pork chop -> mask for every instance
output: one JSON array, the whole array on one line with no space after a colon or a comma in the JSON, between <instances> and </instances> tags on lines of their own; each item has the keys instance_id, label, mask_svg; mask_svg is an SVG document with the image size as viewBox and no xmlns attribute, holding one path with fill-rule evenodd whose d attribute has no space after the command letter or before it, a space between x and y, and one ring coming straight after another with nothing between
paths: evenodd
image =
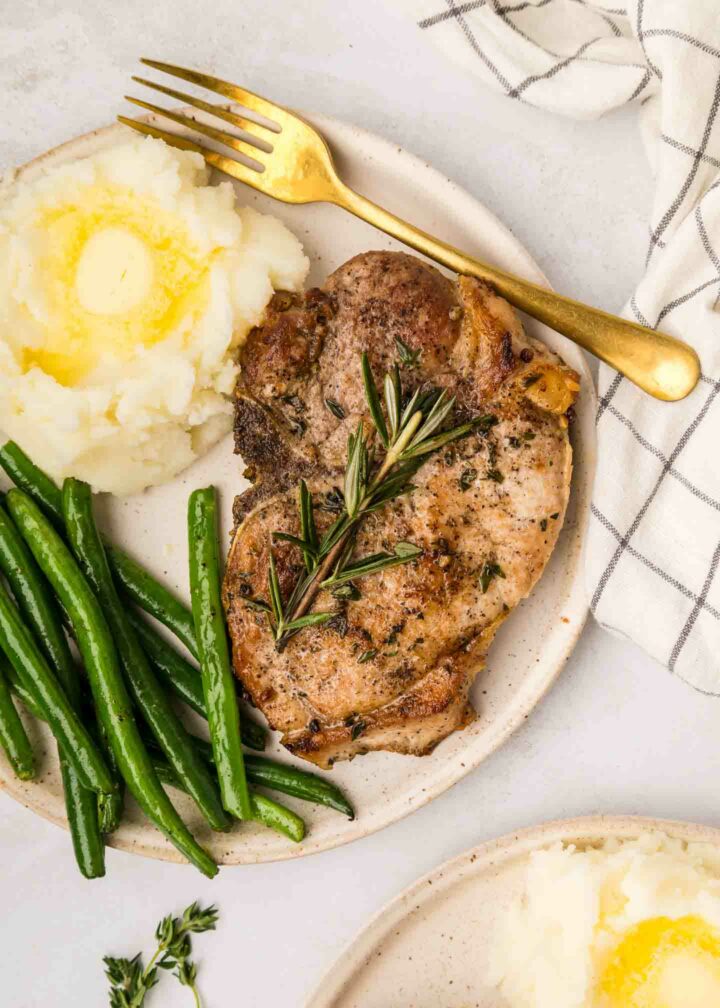
<instances>
[{"instance_id":1,"label":"pork chop","mask_svg":"<svg viewBox=\"0 0 720 1008\"><path fill-rule=\"evenodd\" d=\"M421 755L476 716L467 697L498 627L539 578L559 535L569 495L571 460L567 415L578 392L578 376L540 342L526 335L513 309L487 284L464 276L452 281L422 260L402 253L370 252L352 258L329 277L324 287L301 295L276 293L261 324L244 344L236 396L235 443L254 485L234 501L235 528L223 587L236 676L291 752L322 766L377 749ZM443 388L456 396L455 424L480 415L492 419L469 436L430 456L414 478L415 490L371 514L359 528L356 556L391 550L396 542L409 540L423 550L418 560L362 579L360 598L342 601L321 590L310 611L336 611L326 625L304 628L277 651L266 617L251 601L268 598L268 562L272 532L299 534L298 481L304 478L312 495L315 519L321 534L341 509L348 435L362 421L370 428L359 358L365 350L377 381L400 359L403 387L410 393L419 385ZM276 542L273 549L285 601L304 571L301 551L292 543Z\"/></svg>"}]
</instances>

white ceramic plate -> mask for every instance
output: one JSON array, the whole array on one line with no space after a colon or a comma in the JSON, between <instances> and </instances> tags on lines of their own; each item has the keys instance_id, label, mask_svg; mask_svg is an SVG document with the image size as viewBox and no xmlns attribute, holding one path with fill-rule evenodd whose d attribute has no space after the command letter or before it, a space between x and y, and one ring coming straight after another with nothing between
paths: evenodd
<instances>
[{"instance_id":1,"label":"white ceramic plate","mask_svg":"<svg viewBox=\"0 0 720 1008\"><path fill-rule=\"evenodd\" d=\"M660 830L683 841L720 844L720 830L686 823L630 817L597 816L554 822L527 829L479 846L450 861L414 883L377 914L337 961L305 1008L507 1008L507 1001L485 983L490 937L503 909L521 893L527 854L559 841L588 847L612 837L630 840L649 830Z\"/></svg>"},{"instance_id":2,"label":"white ceramic plate","mask_svg":"<svg viewBox=\"0 0 720 1008\"><path fill-rule=\"evenodd\" d=\"M287 800L306 817L310 835L298 846L270 831L250 824L227 834L211 834L187 798L177 795L178 807L200 839L223 864L240 864L296 857L331 848L369 834L407 815L450 787L500 745L523 721L559 673L580 634L587 613L581 562L595 459L594 398L592 380L579 348L531 319L528 329L558 352L581 374L582 387L572 431L575 459L572 493L565 524L551 561L532 595L503 626L491 650L487 669L478 677L472 696L480 718L441 744L432 756L422 758L376 753L336 767L331 778L347 790L359 814L351 823L335 812ZM479 257L537 282L547 283L538 267L502 224L477 201L422 162L388 142L350 126L312 116L334 150L341 176L353 187L422 227ZM186 501L190 489L213 482L222 492L223 529L230 530L232 497L246 486L240 475L243 465L233 454L230 437L171 484L127 499L102 499L99 517L109 533L182 596L187 597L186 548ZM317 283L349 257L364 250L402 246L350 215L328 205L286 206L238 185L239 200L282 218L301 239L312 262L310 282ZM64 808L54 747L44 729L34 723L30 729L43 757L39 781L21 784L0 758L0 785L18 800L50 820L65 826ZM158 859L182 860L173 847L131 805L126 823L109 839L112 845ZM66 143L21 170L29 177L64 161L87 155L118 140L124 127L114 126Z\"/></svg>"}]
</instances>

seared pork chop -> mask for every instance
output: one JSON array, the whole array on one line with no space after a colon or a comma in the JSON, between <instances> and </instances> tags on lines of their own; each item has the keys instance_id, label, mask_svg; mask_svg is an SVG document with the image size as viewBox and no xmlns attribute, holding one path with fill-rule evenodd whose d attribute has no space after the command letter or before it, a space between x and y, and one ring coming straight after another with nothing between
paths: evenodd
<instances>
[{"instance_id":1,"label":"seared pork chop","mask_svg":"<svg viewBox=\"0 0 720 1008\"><path fill-rule=\"evenodd\" d=\"M578 390L577 376L542 344L526 335L512 308L487 284L462 276L454 282L423 261L402 253L369 252L353 258L330 276L324 288L297 295L277 293L261 326L252 332L242 350L240 378L236 390L236 451L243 457L254 485L235 500L235 530L223 588L235 670L245 689L292 752L322 766L372 750L384 749L421 755L476 716L468 701L469 690L500 624L537 581L557 540L568 498L572 470L567 415ZM272 532L299 534L298 481L303 477L310 491L320 534L334 520L340 507L348 437L361 420L371 429L358 357L366 350L377 381L401 358L403 387L411 393L419 384L444 388L458 398L453 425L482 414L493 422L431 456L412 480L417 489L371 514L359 528L355 556L391 551L398 541L411 541L424 551L416 561L363 578L358 600L339 600L322 590L311 611L336 610L337 615L325 625L303 629L278 653L265 616L246 600L268 597L268 560ZM285 601L305 569L297 546L277 541L273 548Z\"/></svg>"}]
</instances>

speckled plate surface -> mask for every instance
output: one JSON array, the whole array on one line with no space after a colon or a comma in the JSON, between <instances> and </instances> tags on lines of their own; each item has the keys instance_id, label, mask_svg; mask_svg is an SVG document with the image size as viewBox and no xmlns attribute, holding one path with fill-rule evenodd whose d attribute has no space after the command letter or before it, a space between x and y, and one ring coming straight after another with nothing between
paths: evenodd
<instances>
[{"instance_id":1,"label":"speckled plate surface","mask_svg":"<svg viewBox=\"0 0 720 1008\"><path fill-rule=\"evenodd\" d=\"M632 817L595 816L547 823L485 843L446 863L410 886L374 917L343 954L307 1003L305 1008L508 1008L507 1001L486 984L490 935L503 910L521 891L528 853L559 841L588 847L612 838L632 839L649 830L660 830L683 841L720 844L720 830L688 823Z\"/></svg>"},{"instance_id":2,"label":"speckled plate surface","mask_svg":"<svg viewBox=\"0 0 720 1008\"><path fill-rule=\"evenodd\" d=\"M296 857L341 845L384 827L425 804L473 769L521 724L561 670L579 636L587 614L581 560L595 460L594 393L586 363L578 347L531 319L528 329L558 352L581 374L582 387L572 432L575 460L572 493L565 524L550 563L535 591L504 624L491 650L487 667L477 679L472 695L479 717L471 726L442 743L432 756L423 758L377 753L335 767L331 778L347 790L359 814L351 823L335 812L287 801L305 815L310 832L302 845L294 845L270 831L250 824L226 834L211 834L187 798L177 794L177 804L189 824L222 864L242 864ZM309 116L331 143L342 177L355 188L422 227L475 255L537 282L547 282L535 263L504 226L476 200L422 162L388 142L356 128L317 116ZM222 494L223 529L230 530L232 497L246 486L229 437L172 483L129 498L100 500L100 519L106 530L182 596L187 597L185 503L190 489L213 482ZM394 241L339 209L324 205L289 207L238 185L239 200L280 217L301 238L312 264L310 283L317 283L350 256L369 249L401 248ZM0 757L0 785L16 799L57 824L65 825L60 778L53 744L42 726L31 724L31 733L42 756L39 780L30 784L17 781ZM112 845L150 857L181 861L173 847L130 805L126 822L109 840ZM42 156L21 170L28 177L69 159L85 156L120 139L125 127L113 126L76 139Z\"/></svg>"}]
</instances>

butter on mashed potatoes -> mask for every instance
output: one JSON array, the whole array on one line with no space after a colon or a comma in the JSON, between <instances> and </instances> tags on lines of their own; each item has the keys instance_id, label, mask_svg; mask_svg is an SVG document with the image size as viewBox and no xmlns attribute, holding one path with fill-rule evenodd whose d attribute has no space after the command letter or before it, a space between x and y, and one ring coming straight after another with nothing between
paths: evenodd
<instances>
[{"instance_id":1,"label":"butter on mashed potatoes","mask_svg":"<svg viewBox=\"0 0 720 1008\"><path fill-rule=\"evenodd\" d=\"M530 854L522 896L511 903L495 934L491 963L492 981L503 994L506 1008L713 1008L720 1005L720 852L711 844L685 843L657 831L629 841L609 840L601 846L582 849L560 844Z\"/></svg>"},{"instance_id":2,"label":"butter on mashed potatoes","mask_svg":"<svg viewBox=\"0 0 720 1008\"><path fill-rule=\"evenodd\" d=\"M201 155L174 149L157 139L129 136L121 143L7 186L0 199L0 434L15 440L39 466L59 481L70 474L88 481L96 489L124 495L171 479L229 430L233 419L230 398L237 372L236 351L261 317L274 289L300 290L309 266L298 241L278 219L236 206L232 184L207 185L208 172Z\"/></svg>"}]
</instances>

